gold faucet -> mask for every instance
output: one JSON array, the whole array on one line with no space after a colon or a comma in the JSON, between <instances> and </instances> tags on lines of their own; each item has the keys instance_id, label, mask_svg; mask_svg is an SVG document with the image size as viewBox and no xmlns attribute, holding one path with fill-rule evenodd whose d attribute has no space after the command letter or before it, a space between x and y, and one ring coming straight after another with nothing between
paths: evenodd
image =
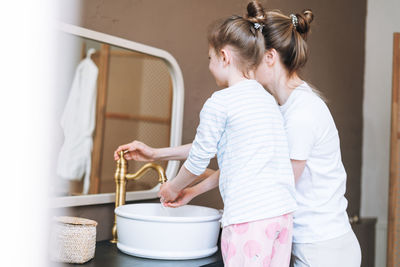
<instances>
[{"instance_id":1,"label":"gold faucet","mask_svg":"<svg viewBox=\"0 0 400 267\"><path fill-rule=\"evenodd\" d=\"M116 171L114 176L116 184L116 191L115 208L125 204L126 194L126 184L128 180L136 180L141 178L148 170L153 169L158 173L159 177L159 181L161 184L166 182L167 180L164 170L160 165L153 163L148 163L141 167L137 173L133 174L127 174L128 166L127 161L123 156L125 152L121 151L119 160L117 162L117 166ZM117 243L117 234L116 219L116 215L114 212L114 222L112 230L113 239L109 241L112 243Z\"/></svg>"}]
</instances>

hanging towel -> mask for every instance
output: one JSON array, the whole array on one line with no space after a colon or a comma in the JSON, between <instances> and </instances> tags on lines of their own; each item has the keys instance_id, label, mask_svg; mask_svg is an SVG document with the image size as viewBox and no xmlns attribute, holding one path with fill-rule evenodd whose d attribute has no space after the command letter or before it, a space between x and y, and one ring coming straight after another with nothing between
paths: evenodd
<instances>
[{"instance_id":1,"label":"hanging towel","mask_svg":"<svg viewBox=\"0 0 400 267\"><path fill-rule=\"evenodd\" d=\"M94 62L90 59L90 55L96 51L94 49L90 49L87 54L86 58L80 62L76 70L69 96L61 119L61 126L63 129L65 139L59 155L57 170L58 175L65 179L72 180L81 180L84 175L83 193L87 194L89 190L91 165L91 155L93 143L92 137L95 125L95 118L97 90L97 83L98 69Z\"/></svg>"}]
</instances>

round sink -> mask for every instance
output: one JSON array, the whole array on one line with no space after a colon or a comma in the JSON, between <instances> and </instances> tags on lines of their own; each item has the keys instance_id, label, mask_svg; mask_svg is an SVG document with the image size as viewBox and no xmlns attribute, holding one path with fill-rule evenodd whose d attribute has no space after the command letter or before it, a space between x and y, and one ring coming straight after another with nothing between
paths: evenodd
<instances>
[{"instance_id":1,"label":"round sink","mask_svg":"<svg viewBox=\"0 0 400 267\"><path fill-rule=\"evenodd\" d=\"M142 203L140 204L131 204L121 206L115 209L117 217L118 248L123 252L130 255L141 257L157 259L169 259L173 260L182 259L192 259L210 256L218 250L217 244L220 227L219 221L221 217L220 211L210 208L191 205L187 205L177 208L166 208L157 203Z\"/></svg>"}]
</instances>

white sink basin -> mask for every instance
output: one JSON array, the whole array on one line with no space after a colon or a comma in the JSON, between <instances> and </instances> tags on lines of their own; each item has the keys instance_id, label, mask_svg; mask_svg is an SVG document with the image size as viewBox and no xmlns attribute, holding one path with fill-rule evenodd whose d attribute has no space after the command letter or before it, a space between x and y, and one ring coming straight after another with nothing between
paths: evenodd
<instances>
[{"instance_id":1,"label":"white sink basin","mask_svg":"<svg viewBox=\"0 0 400 267\"><path fill-rule=\"evenodd\" d=\"M124 205L116 208L118 241L117 246L121 251L130 255L148 258L159 259L169 259L173 260L182 259L194 259L209 256L215 253L218 249L217 244L220 227L219 221L221 217L221 213L215 209L199 206L187 205L177 208L166 208L157 203L144 203Z\"/></svg>"}]
</instances>

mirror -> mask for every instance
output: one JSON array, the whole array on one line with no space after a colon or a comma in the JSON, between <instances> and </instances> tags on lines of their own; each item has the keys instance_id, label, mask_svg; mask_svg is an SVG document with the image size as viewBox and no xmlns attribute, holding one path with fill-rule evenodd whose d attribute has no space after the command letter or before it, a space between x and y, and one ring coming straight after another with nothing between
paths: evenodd
<instances>
[{"instance_id":1,"label":"mirror","mask_svg":"<svg viewBox=\"0 0 400 267\"><path fill-rule=\"evenodd\" d=\"M77 204L73 197L83 203L92 201L87 197L102 196L101 200L97 197L100 203L112 202L115 189L114 175L115 167L113 152L120 145L136 140L140 140L154 147L175 146L180 145L181 139L183 107L183 83L181 71L174 58L165 51L112 36L96 32L72 25L61 24L58 40L61 45L57 54L60 58L59 85L60 97L57 104L60 121L57 138L58 147L60 150L58 162L56 180L53 184L53 194L63 201L69 198L68 202ZM158 176L150 171L147 175L136 181L130 181L127 185L127 200L141 199L155 197L158 190ZM167 162L156 162L166 169L167 178L173 177L178 170L179 162L171 161ZM130 161L129 173L136 172L144 163ZM90 156L86 156L87 144L92 145ZM95 64L91 72L85 64ZM95 93L90 93L91 84ZM82 138L88 131L92 133ZM64 123L69 120L71 125ZM91 122L94 126L90 127Z\"/></svg>"}]
</instances>

